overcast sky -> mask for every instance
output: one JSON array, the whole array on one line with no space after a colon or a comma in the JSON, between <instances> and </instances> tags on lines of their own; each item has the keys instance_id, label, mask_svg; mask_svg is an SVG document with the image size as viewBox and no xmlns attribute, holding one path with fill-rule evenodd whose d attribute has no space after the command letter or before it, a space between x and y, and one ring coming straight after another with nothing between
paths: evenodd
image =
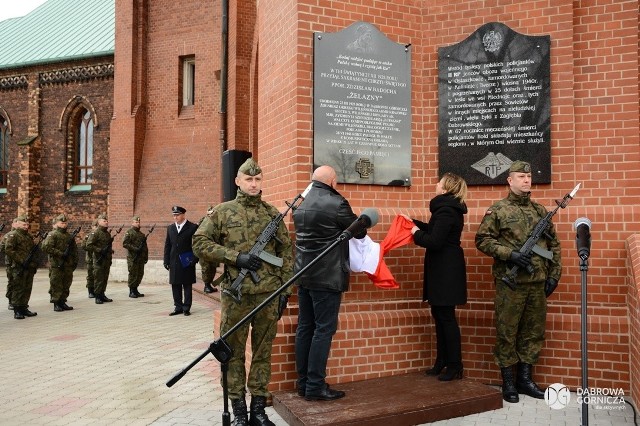
<instances>
[{"instance_id":1,"label":"overcast sky","mask_svg":"<svg viewBox=\"0 0 640 426\"><path fill-rule=\"evenodd\" d=\"M0 9L0 21L11 18L16 17L23 16L27 14L42 4L46 2L46 0L3 0Z\"/></svg>"}]
</instances>

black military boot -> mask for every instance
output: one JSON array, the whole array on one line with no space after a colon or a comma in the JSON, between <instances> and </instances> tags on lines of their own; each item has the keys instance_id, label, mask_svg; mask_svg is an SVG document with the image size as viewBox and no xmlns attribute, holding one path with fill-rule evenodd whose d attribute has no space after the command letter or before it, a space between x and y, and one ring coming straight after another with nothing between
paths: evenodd
<instances>
[{"instance_id":1,"label":"black military boot","mask_svg":"<svg viewBox=\"0 0 640 426\"><path fill-rule=\"evenodd\" d=\"M54 311L57 312L63 312L64 310L63 306L58 302L55 302L54 305Z\"/></svg>"},{"instance_id":2,"label":"black military boot","mask_svg":"<svg viewBox=\"0 0 640 426\"><path fill-rule=\"evenodd\" d=\"M92 289L88 289L88 297L91 298L95 298L95 295L93 290Z\"/></svg>"},{"instance_id":3,"label":"black military boot","mask_svg":"<svg viewBox=\"0 0 640 426\"><path fill-rule=\"evenodd\" d=\"M133 290L137 297L144 297L144 294L139 292L137 288Z\"/></svg>"},{"instance_id":4,"label":"black military boot","mask_svg":"<svg viewBox=\"0 0 640 426\"><path fill-rule=\"evenodd\" d=\"M19 308L14 306L14 318L17 319L25 319L25 315L22 313L22 309Z\"/></svg>"},{"instance_id":5,"label":"black military boot","mask_svg":"<svg viewBox=\"0 0 640 426\"><path fill-rule=\"evenodd\" d=\"M532 379L531 376L532 365L525 363L518 363L517 369L516 386L517 391L537 399L544 399L544 391L542 391Z\"/></svg>"},{"instance_id":6,"label":"black military boot","mask_svg":"<svg viewBox=\"0 0 640 426\"><path fill-rule=\"evenodd\" d=\"M136 295L135 290L131 289L129 295L130 298L138 298L137 293Z\"/></svg>"},{"instance_id":7,"label":"black military boot","mask_svg":"<svg viewBox=\"0 0 640 426\"><path fill-rule=\"evenodd\" d=\"M265 412L266 402L266 397L262 396L253 396L252 394L250 405L250 426L275 426L275 424L269 420L268 416Z\"/></svg>"},{"instance_id":8,"label":"black military boot","mask_svg":"<svg viewBox=\"0 0 640 426\"><path fill-rule=\"evenodd\" d=\"M102 298L97 295L98 296L94 298L96 304L103 304L103 302Z\"/></svg>"},{"instance_id":9,"label":"black military boot","mask_svg":"<svg viewBox=\"0 0 640 426\"><path fill-rule=\"evenodd\" d=\"M518 393L514 384L513 373L512 367L502 367L501 372L503 381L502 388L502 395L504 400L510 403L519 403L519 398Z\"/></svg>"},{"instance_id":10,"label":"black military boot","mask_svg":"<svg viewBox=\"0 0 640 426\"><path fill-rule=\"evenodd\" d=\"M100 296L101 300L104 302L110 302L114 301L112 299L107 297L103 292Z\"/></svg>"},{"instance_id":11,"label":"black military boot","mask_svg":"<svg viewBox=\"0 0 640 426\"><path fill-rule=\"evenodd\" d=\"M63 301L61 304L62 308L66 311L68 310L72 310L75 309L71 306L67 305L66 301Z\"/></svg>"},{"instance_id":12,"label":"black military boot","mask_svg":"<svg viewBox=\"0 0 640 426\"><path fill-rule=\"evenodd\" d=\"M212 286L211 283L204 283L204 293L208 293L206 294L212 293L216 291Z\"/></svg>"},{"instance_id":13,"label":"black military boot","mask_svg":"<svg viewBox=\"0 0 640 426\"><path fill-rule=\"evenodd\" d=\"M235 400L231 400L233 413L234 415L234 419L231 426L248 426L249 424L248 419L246 402L244 398Z\"/></svg>"},{"instance_id":14,"label":"black military boot","mask_svg":"<svg viewBox=\"0 0 640 426\"><path fill-rule=\"evenodd\" d=\"M30 311L27 306L27 308L22 309L21 312L25 317L32 317L37 316L37 313L35 312Z\"/></svg>"}]
</instances>

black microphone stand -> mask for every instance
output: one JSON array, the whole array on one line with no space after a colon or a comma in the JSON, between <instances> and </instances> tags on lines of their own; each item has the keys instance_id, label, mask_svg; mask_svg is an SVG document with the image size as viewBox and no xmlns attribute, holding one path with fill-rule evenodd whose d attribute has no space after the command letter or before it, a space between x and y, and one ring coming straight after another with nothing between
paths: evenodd
<instances>
[{"instance_id":1,"label":"black microphone stand","mask_svg":"<svg viewBox=\"0 0 640 426\"><path fill-rule=\"evenodd\" d=\"M588 394L588 367L587 360L588 356L587 335L587 282L588 260L588 254L580 255L581 287L581 353L582 375L582 386L583 390L581 407L582 415L582 426L588 426L588 405L585 401Z\"/></svg>"},{"instance_id":2,"label":"black microphone stand","mask_svg":"<svg viewBox=\"0 0 640 426\"><path fill-rule=\"evenodd\" d=\"M210 353L221 363L222 382L223 390L223 409L222 420L223 426L230 426L230 414L228 410L228 397L227 380L228 364L233 355L233 351L225 340L232 334L249 321L260 311L277 297L288 287L292 284L305 272L335 247L342 242L351 238L353 234L349 231L344 231L338 236L336 240L332 243L315 258L296 273L285 283L250 312L236 324L220 337L212 342L206 350L186 367L171 378L166 384L167 387L171 387L177 382L192 368Z\"/></svg>"}]
</instances>

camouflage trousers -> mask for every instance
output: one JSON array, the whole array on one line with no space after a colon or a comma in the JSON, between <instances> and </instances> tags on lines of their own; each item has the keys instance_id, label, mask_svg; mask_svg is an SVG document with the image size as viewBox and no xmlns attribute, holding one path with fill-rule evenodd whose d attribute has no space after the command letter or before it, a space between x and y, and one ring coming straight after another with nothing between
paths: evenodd
<instances>
[{"instance_id":1,"label":"camouflage trousers","mask_svg":"<svg viewBox=\"0 0 640 426\"><path fill-rule=\"evenodd\" d=\"M13 287L13 279L12 266L8 265L6 267L7 282L6 297L11 303L11 295Z\"/></svg>"},{"instance_id":2,"label":"camouflage trousers","mask_svg":"<svg viewBox=\"0 0 640 426\"><path fill-rule=\"evenodd\" d=\"M94 290L94 275L93 260L89 258L86 261L87 274L86 281L86 287L89 291L93 292Z\"/></svg>"},{"instance_id":3,"label":"camouflage trousers","mask_svg":"<svg viewBox=\"0 0 640 426\"><path fill-rule=\"evenodd\" d=\"M10 296L10 303L16 308L26 308L28 305L32 290L33 280L36 270L31 268L23 269L21 267L12 268L12 290Z\"/></svg>"},{"instance_id":4,"label":"camouflage trousers","mask_svg":"<svg viewBox=\"0 0 640 426\"><path fill-rule=\"evenodd\" d=\"M93 266L94 288L94 293L97 295L101 295L105 293L108 279L110 271L111 261L109 260L103 260L99 263L95 263Z\"/></svg>"},{"instance_id":5,"label":"camouflage trousers","mask_svg":"<svg viewBox=\"0 0 640 426\"><path fill-rule=\"evenodd\" d=\"M51 266L49 270L50 290L49 288L50 299L51 303L66 302L70 292L70 287L72 283L74 269L70 267L59 268Z\"/></svg>"},{"instance_id":6,"label":"camouflage trousers","mask_svg":"<svg viewBox=\"0 0 640 426\"><path fill-rule=\"evenodd\" d=\"M211 284L213 281L215 276L216 270L218 265L217 264L200 261L201 267L202 279L205 284Z\"/></svg>"},{"instance_id":7,"label":"camouflage trousers","mask_svg":"<svg viewBox=\"0 0 640 426\"><path fill-rule=\"evenodd\" d=\"M494 353L497 364L502 368L511 366L519 362L531 364L536 364L544 341L546 316L546 300L544 292L544 282L518 284L515 291L511 289L500 280L496 280L495 312L496 326L496 343Z\"/></svg>"},{"instance_id":8,"label":"camouflage trousers","mask_svg":"<svg viewBox=\"0 0 640 426\"><path fill-rule=\"evenodd\" d=\"M142 261L134 261L129 259L127 260L128 270L128 287L131 289L137 289L141 282L144 275L144 271L145 263Z\"/></svg>"},{"instance_id":9,"label":"camouflage trousers","mask_svg":"<svg viewBox=\"0 0 640 426\"><path fill-rule=\"evenodd\" d=\"M231 334L226 340L233 352L233 356L229 363L228 378L228 393L231 400L245 398L245 383L251 394L255 396L270 396L267 388L271 378L271 361L272 343L276 335L278 316L278 298L260 311L248 322ZM231 297L223 293L221 297L221 318L220 333L223 334L237 323L268 297L271 293L251 294L243 294L241 303L237 304ZM251 361L249 373L247 378L245 366L245 354L247 339L249 331L249 324L251 324Z\"/></svg>"}]
</instances>

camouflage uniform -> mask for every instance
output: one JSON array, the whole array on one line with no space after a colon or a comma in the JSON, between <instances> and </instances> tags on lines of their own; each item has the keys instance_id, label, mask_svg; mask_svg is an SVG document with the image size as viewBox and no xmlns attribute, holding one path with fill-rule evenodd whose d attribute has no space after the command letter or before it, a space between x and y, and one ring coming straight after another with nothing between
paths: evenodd
<instances>
[{"instance_id":1,"label":"camouflage uniform","mask_svg":"<svg viewBox=\"0 0 640 426\"><path fill-rule=\"evenodd\" d=\"M495 307L496 319L496 344L494 353L499 367L508 367L520 362L530 364L536 364L544 340L546 313L546 300L544 290L545 280L549 277L559 280L561 273L560 245L553 224L549 227L548 234L551 239L541 238L537 244L553 253L553 261L534 254L530 261L534 271L531 275L525 268L518 269L516 290L511 290L501 279L513 265L508 262L512 251L518 251L522 246L535 226L548 212L541 204L531 201L529 193L520 196L510 191L506 198L497 202L488 209L480 225L475 238L476 247L482 252L494 258L492 270L496 285Z\"/></svg>"},{"instance_id":2,"label":"camouflage uniform","mask_svg":"<svg viewBox=\"0 0 640 426\"><path fill-rule=\"evenodd\" d=\"M49 232L46 239L42 242L42 250L48 254L49 263L50 295L51 303L54 303L54 310L70 310L66 302L70 292L70 287L73 280L73 273L77 266L78 260L77 246L74 237L64 228L54 227L53 231ZM66 222L64 215L60 215L54 221L56 224L58 220ZM62 258L67 251L67 258Z\"/></svg>"},{"instance_id":3,"label":"camouflage uniform","mask_svg":"<svg viewBox=\"0 0 640 426\"><path fill-rule=\"evenodd\" d=\"M31 294L34 276L37 269L37 264L33 256L26 266L24 264L30 252L35 245L33 239L25 229L14 229L5 236L5 253L12 265L11 272L12 290L10 294L10 302L13 306L16 317L22 312L27 311L28 304Z\"/></svg>"},{"instance_id":4,"label":"camouflage uniform","mask_svg":"<svg viewBox=\"0 0 640 426\"><path fill-rule=\"evenodd\" d=\"M112 246L113 240L110 233L106 227L98 226L89 235L86 245L88 252L90 252L92 257L94 276L94 293L96 297L103 296L106 290L110 269L112 262Z\"/></svg>"},{"instance_id":5,"label":"camouflage uniform","mask_svg":"<svg viewBox=\"0 0 640 426\"><path fill-rule=\"evenodd\" d=\"M133 226L126 231L123 240L123 246L128 252L127 256L128 274L128 287L133 294L140 295L137 290L141 282L144 275L144 267L148 260L148 248L146 235L137 227ZM136 216L134 218L140 218Z\"/></svg>"},{"instance_id":6,"label":"camouflage uniform","mask_svg":"<svg viewBox=\"0 0 640 426\"><path fill-rule=\"evenodd\" d=\"M11 293L13 285L12 282L12 265L11 260L5 253L5 266L7 278L7 282L6 297L9 302L9 309L13 309L11 302ZM0 241L0 252L4 252L5 246L5 241L8 234L7 232Z\"/></svg>"},{"instance_id":7,"label":"camouflage uniform","mask_svg":"<svg viewBox=\"0 0 640 426\"><path fill-rule=\"evenodd\" d=\"M81 244L82 249L85 251L85 262L87 271L86 280L86 287L88 291L90 298L94 296L94 281L93 258L92 253L88 251L87 247L87 243L90 233L87 233L84 238ZM92 230L96 230L95 229L97 225L95 220L92 225Z\"/></svg>"},{"instance_id":8,"label":"camouflage uniform","mask_svg":"<svg viewBox=\"0 0 640 426\"><path fill-rule=\"evenodd\" d=\"M193 237L193 250L197 257L206 262L224 264L224 279L222 283L223 290L229 288L239 273L236 260L240 252L246 253L251 249L257 238L273 217L279 214L276 208L261 200L261 196L250 196L238 190L236 199L228 202L221 203L204 219ZM251 321L252 358L248 379L245 368L245 349L250 323L244 325L226 339L233 352L233 357L229 363L228 380L229 398L233 400L245 399L245 382L252 396L269 397L268 387L271 374L271 358L272 342L276 334L278 315L278 301L277 299L256 314ZM249 275L244 279L241 290L242 296L241 303L237 304L231 297L223 293L221 297L222 314L221 318L220 333L223 334L236 324L292 276L293 268L292 243L284 223L280 223L276 237L270 241L265 249L268 253L283 258L283 266L280 268L264 262L257 272L260 278L259 283L253 283Z\"/></svg>"},{"instance_id":9,"label":"camouflage uniform","mask_svg":"<svg viewBox=\"0 0 640 426\"><path fill-rule=\"evenodd\" d=\"M205 285L205 293L207 290L207 286L214 284L214 280L216 272L218 265L218 263L205 262L201 258L200 261L202 279ZM208 210L207 209L207 214L212 214L214 206L210 206ZM206 217L205 215L198 223L199 226ZM216 287L218 283L216 283L210 288Z\"/></svg>"}]
</instances>

